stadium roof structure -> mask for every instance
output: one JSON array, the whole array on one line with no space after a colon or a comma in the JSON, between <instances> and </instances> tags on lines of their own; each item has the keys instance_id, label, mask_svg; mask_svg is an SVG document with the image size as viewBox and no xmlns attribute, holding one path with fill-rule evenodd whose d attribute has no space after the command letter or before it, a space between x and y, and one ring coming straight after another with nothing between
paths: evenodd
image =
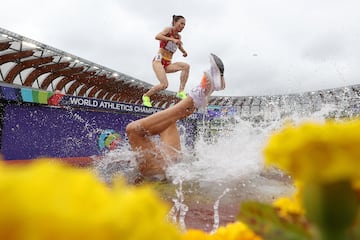
<instances>
[{"instance_id":1,"label":"stadium roof structure","mask_svg":"<svg viewBox=\"0 0 360 240\"><path fill-rule=\"evenodd\" d=\"M39 89L53 92L57 91L69 95L134 104L142 104L141 96L153 85L120 72L100 65L63 51L17 34L4 29L0 28L0 81L7 84L18 85L22 87ZM354 85L332 89L326 89L301 93L283 95L265 96L211 96L209 99L209 105L214 106L233 106L242 109L257 109L261 106L266 106L270 103L281 103L285 101L295 101L294 105L304 104L304 102L318 103L320 98L320 103L338 102L338 99L343 99L341 96L350 95L344 99L359 100L360 98L360 85ZM180 101L175 96L175 92L165 90L152 96L153 106L160 108L166 108Z\"/></svg>"},{"instance_id":2,"label":"stadium roof structure","mask_svg":"<svg viewBox=\"0 0 360 240\"><path fill-rule=\"evenodd\" d=\"M55 48L17 34L4 29L0 28L0 81L10 84L18 85L25 87L40 89L47 91L59 91L65 94L135 104L141 104L141 97L152 85L115 70L108 68ZM174 104L179 100L175 97L175 93L168 91L163 91L152 96L153 106L163 108L167 107Z\"/></svg>"}]
</instances>

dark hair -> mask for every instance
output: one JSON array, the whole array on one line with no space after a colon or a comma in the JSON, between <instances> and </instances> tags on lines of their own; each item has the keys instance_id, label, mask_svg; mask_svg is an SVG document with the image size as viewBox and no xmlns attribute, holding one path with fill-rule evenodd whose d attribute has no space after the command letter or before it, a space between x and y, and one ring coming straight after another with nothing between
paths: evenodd
<instances>
[{"instance_id":1,"label":"dark hair","mask_svg":"<svg viewBox=\"0 0 360 240\"><path fill-rule=\"evenodd\" d=\"M172 18L172 26L174 26L174 23L181 19L185 19L183 16L179 15L173 15Z\"/></svg>"}]
</instances>

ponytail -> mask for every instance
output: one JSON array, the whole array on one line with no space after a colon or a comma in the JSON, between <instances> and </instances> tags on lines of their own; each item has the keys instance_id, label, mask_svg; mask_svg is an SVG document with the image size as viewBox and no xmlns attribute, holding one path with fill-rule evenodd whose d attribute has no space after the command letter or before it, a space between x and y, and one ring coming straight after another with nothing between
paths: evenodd
<instances>
[{"instance_id":1,"label":"ponytail","mask_svg":"<svg viewBox=\"0 0 360 240\"><path fill-rule=\"evenodd\" d=\"M185 19L183 16L179 15L173 15L172 18L172 26L174 26L174 25L177 21L181 19Z\"/></svg>"}]
</instances>

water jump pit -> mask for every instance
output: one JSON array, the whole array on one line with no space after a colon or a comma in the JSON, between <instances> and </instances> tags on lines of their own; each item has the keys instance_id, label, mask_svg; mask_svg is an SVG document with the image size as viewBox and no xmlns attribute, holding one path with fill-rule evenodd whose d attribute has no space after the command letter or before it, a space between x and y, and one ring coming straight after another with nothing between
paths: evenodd
<instances>
[{"instance_id":1,"label":"water jump pit","mask_svg":"<svg viewBox=\"0 0 360 240\"><path fill-rule=\"evenodd\" d=\"M247 201L257 201L270 204L279 197L292 195L295 189L290 177L275 169L268 169L263 167L261 150L264 142L263 138L267 136L267 130L259 131L259 128L245 122L234 125L230 133L223 130L216 137L218 143L209 143L210 139L206 140L200 136L195 140L194 148L187 148L184 143L185 154L183 161L173 165L167 170L168 180L160 182L141 182L141 184L148 184L159 193L160 197L166 201L172 207L167 216L170 221L180 225L182 229L200 229L207 232L213 232L220 226L236 221L239 213L241 203ZM99 178L111 185L112 180L118 176L125 177L133 185L137 178L136 162L132 162L133 156L128 146L124 145L119 148L104 155L101 160L94 162L94 168ZM184 135L180 135L183 143L185 139ZM243 146L243 150L238 149L239 144ZM247 141L252 140L252 145ZM242 135L236 134L242 131ZM129 159L124 161L119 159Z\"/></svg>"}]
</instances>

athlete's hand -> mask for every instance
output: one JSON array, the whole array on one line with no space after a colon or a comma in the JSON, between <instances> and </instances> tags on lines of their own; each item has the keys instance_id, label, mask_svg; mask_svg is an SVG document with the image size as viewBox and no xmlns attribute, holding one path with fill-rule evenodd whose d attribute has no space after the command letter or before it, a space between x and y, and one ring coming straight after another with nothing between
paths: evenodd
<instances>
[{"instance_id":1,"label":"athlete's hand","mask_svg":"<svg viewBox=\"0 0 360 240\"><path fill-rule=\"evenodd\" d=\"M181 40L177 39L174 38L173 41L175 44L179 46L183 44L182 43Z\"/></svg>"}]
</instances>

